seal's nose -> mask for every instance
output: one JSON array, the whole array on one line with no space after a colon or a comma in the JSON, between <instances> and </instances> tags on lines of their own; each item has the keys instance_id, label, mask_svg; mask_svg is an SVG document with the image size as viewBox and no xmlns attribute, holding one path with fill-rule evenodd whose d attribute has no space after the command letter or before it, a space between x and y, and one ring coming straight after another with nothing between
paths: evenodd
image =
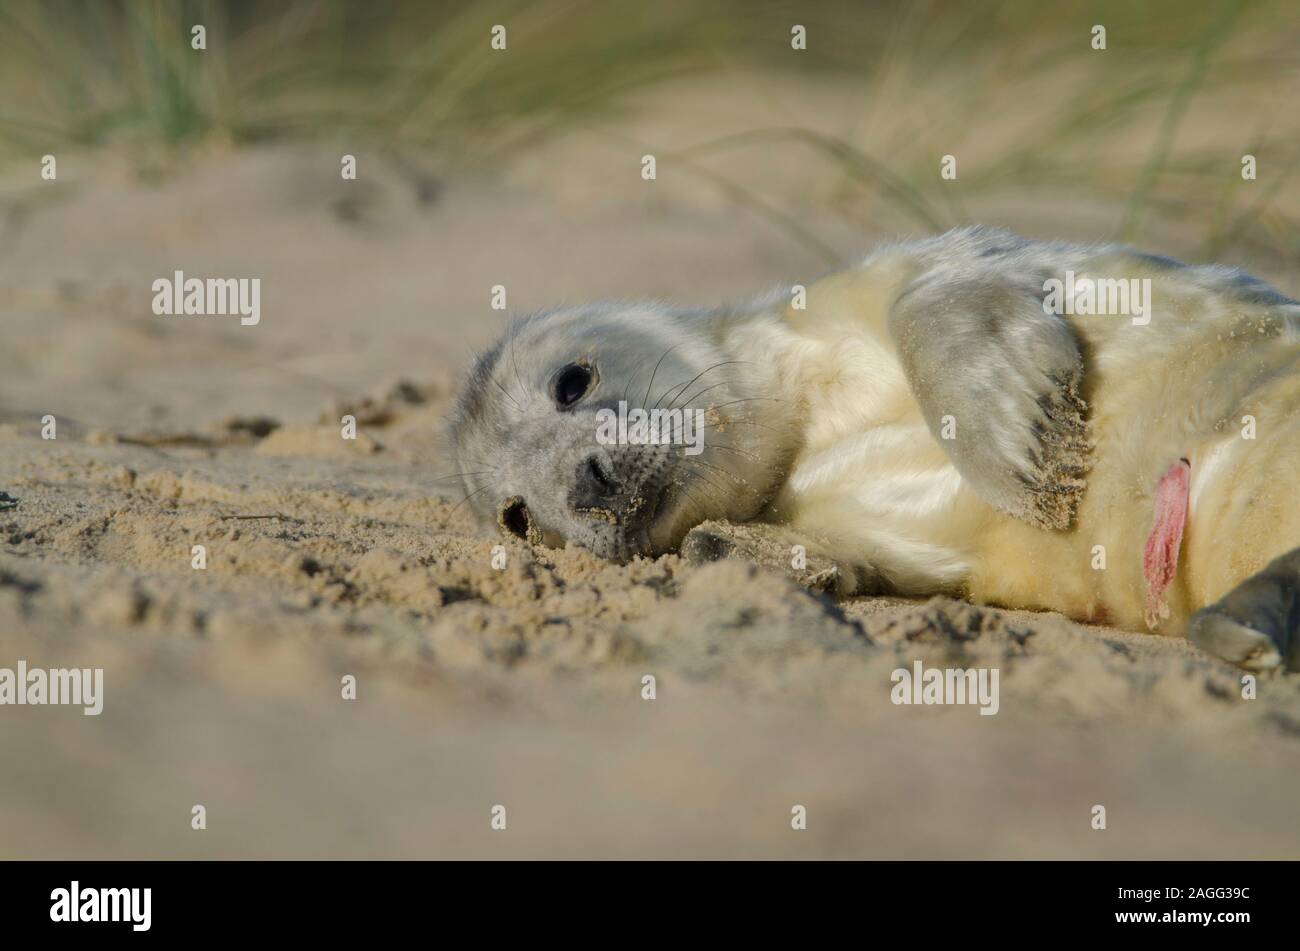
<instances>
[{"instance_id":1,"label":"seal's nose","mask_svg":"<svg viewBox=\"0 0 1300 951\"><path fill-rule=\"evenodd\" d=\"M607 454L602 450L595 450L587 455L579 462L575 475L572 502L576 509L608 509L610 501L618 494L621 486L614 474L612 464Z\"/></svg>"}]
</instances>

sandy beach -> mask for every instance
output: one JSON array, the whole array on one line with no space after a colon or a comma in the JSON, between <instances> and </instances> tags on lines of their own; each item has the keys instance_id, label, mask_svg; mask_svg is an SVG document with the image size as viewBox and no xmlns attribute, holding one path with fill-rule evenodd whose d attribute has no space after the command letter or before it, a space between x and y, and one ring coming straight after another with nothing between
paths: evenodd
<instances>
[{"instance_id":1,"label":"sandy beach","mask_svg":"<svg viewBox=\"0 0 1300 951\"><path fill-rule=\"evenodd\" d=\"M819 237L820 249L667 161L649 185L638 176L641 141L679 150L705 138L793 121L824 130L871 124L852 88L816 74L794 82L740 73L661 86L613 136L575 128L487 173L427 168L414 156L344 143L208 144L154 177L110 149L62 152L57 183L10 165L0 178L0 486L15 501L0 508L0 664L104 669L103 713L87 718L78 707L11 706L0 712L0 856L7 858L1293 858L1300 853L1300 675L1263 676L1246 700L1241 673L1179 640L942 599L863 598L837 603L738 561L691 567L674 555L614 567L578 549L534 549L473 522L445 448L443 424L464 365L517 312L599 298L657 298L705 306L817 275L916 225L869 205L854 220L834 212L837 177L780 147L761 148L729 166L736 179ZM962 214L1038 237L1094 241L1123 209L1066 188L1044 203L1011 188L972 196ZM153 314L151 281L175 273L260 278L261 320ZM1000 671L999 710L893 704L891 674L916 663ZM1253 230L1225 254L1293 296L1300 292L1294 257L1266 254ZM1143 242L1150 250L1197 260L1205 246L1173 219L1151 218ZM1198 142L1253 120L1210 96L1224 123L1199 122L1187 135ZM357 180L339 178L341 153L358 154ZM507 311L489 306L494 284L508 289ZM356 439L340 438L343 416L356 418ZM190 827L196 804L206 807L207 829ZM1093 829L1094 806L1105 806L1106 829ZM497 805L509 816L504 831L490 824ZM800 805L808 828L790 827Z\"/></svg>"}]
</instances>

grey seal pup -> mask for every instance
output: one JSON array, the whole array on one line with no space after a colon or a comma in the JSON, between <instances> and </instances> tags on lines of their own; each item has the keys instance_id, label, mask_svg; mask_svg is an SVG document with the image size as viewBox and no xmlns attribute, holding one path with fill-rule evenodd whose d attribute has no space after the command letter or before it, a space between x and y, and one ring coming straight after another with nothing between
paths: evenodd
<instances>
[{"instance_id":1,"label":"grey seal pup","mask_svg":"<svg viewBox=\"0 0 1300 951\"><path fill-rule=\"evenodd\" d=\"M695 310L651 302L609 302L545 311L516 319L469 370L450 421L452 450L474 510L505 532L544 546L575 543L616 562L679 550L686 558L748 557L834 595L950 593L1005 607L1053 610L1074 618L1182 636L1248 669L1300 665L1300 496L1300 304L1235 268L1189 265L1115 245L1084 246L1030 241L996 229L963 228L932 238L888 244L849 268L735 305Z\"/></svg>"}]
</instances>

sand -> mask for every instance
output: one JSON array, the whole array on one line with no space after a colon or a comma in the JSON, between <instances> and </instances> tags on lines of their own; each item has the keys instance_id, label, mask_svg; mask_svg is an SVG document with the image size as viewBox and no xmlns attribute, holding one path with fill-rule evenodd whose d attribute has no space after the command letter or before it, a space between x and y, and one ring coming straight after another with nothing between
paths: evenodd
<instances>
[{"instance_id":1,"label":"sand","mask_svg":"<svg viewBox=\"0 0 1300 951\"><path fill-rule=\"evenodd\" d=\"M605 182L572 199L572 169L548 191L526 163L504 178L426 181L378 157L362 156L362 189L341 192L334 150L280 147L195 157L162 182L138 181L109 156L65 157L49 193L15 174L0 189L10 236L0 260L0 485L17 503L0 509L0 663L104 668L105 710L96 718L70 707L0 707L0 857L1030 857L1293 858L1300 853L1300 676L1262 677L1256 699L1243 699L1240 673L1180 641L943 600L860 599L838 604L737 561L692 567L673 556L611 567L578 550L533 549L473 524L438 436L459 369L506 319L488 307L490 286L504 283L512 311L603 296L658 296L704 304L823 271L819 257L745 211L702 198L692 186L646 198ZM155 317L149 310L151 280L173 272L262 278L262 320ZM1001 708L900 706L889 701L893 670L924 665L998 668ZM831 215L806 213L847 257L882 235L853 233ZM1037 234L1041 208L999 220ZM358 439L340 438L342 414L357 416ZM207 829L191 829L193 805L206 806ZM806 807L807 829L791 829L793 807ZM56 439L40 437L45 414L57 418ZM495 805L506 807L506 830L490 827ZM1094 805L1106 807L1106 829L1092 828Z\"/></svg>"}]
</instances>

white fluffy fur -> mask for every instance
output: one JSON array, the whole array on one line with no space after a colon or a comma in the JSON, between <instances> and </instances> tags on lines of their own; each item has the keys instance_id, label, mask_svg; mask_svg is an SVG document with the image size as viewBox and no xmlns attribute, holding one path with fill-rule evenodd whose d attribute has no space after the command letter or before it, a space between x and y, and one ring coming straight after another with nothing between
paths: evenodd
<instances>
[{"instance_id":1,"label":"white fluffy fur","mask_svg":"<svg viewBox=\"0 0 1300 951\"><path fill-rule=\"evenodd\" d=\"M1161 474L1181 456L1192 461L1191 506L1178 574L1168 594L1171 613L1160 629L1177 632L1192 611L1214 601L1274 557L1300 544L1300 505L1294 483L1300 460L1300 306L1237 271L1214 267L1187 267L1113 246L1090 248L1025 242L983 229L887 247L850 270L830 275L809 287L806 310L794 310L780 294L735 315L719 329L720 349L763 369L754 387L777 395L800 442L772 516L801 533L825 539L838 560L869 564L906 593L956 590L981 600L1136 626L1143 623L1143 546L1152 522L1152 493ZM897 297L914 284L1024 288L1034 306L1041 306L1043 279L1070 269L1078 275L1152 280L1151 324L1136 327L1125 315L1068 317L1086 358L1085 397L1090 404L1095 447L1087 486L1074 528L1060 533L1038 528L997 510L973 492L928 430L888 332L887 319ZM1257 439L1241 435L1245 415L1255 416ZM1105 569L1096 570L1096 546L1104 546ZM983 367L953 367L954 374L983 373ZM954 291L954 313L964 303Z\"/></svg>"}]
</instances>

